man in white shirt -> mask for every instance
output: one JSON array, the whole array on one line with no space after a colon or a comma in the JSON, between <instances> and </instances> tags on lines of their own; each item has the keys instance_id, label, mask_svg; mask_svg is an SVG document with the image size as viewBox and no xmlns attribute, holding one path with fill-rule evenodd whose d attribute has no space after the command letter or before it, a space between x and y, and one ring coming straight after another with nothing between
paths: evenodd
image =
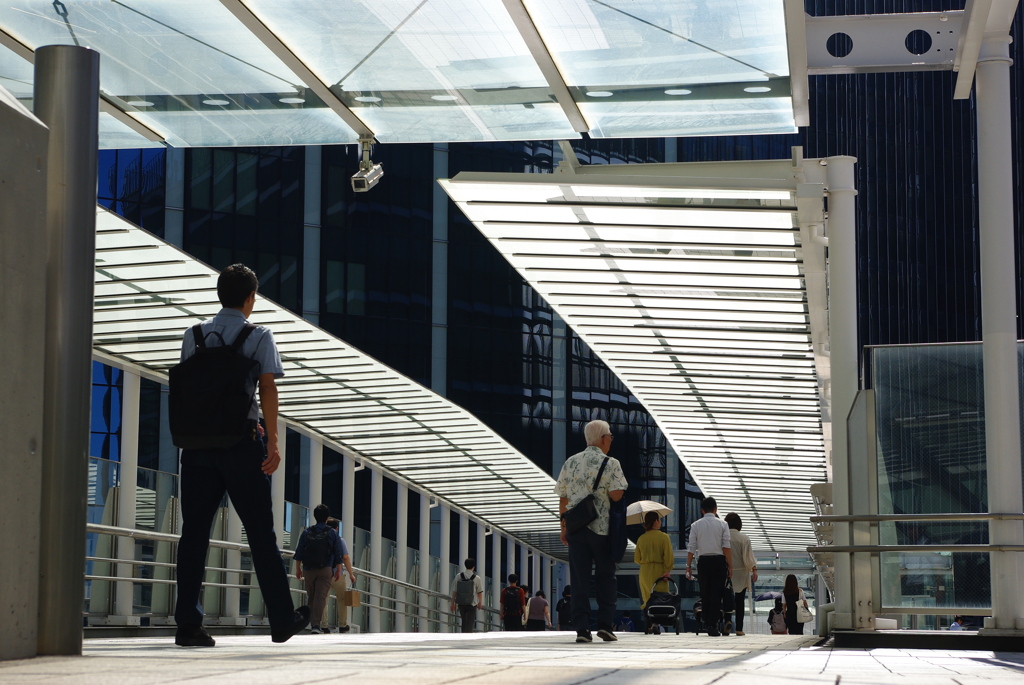
<instances>
[{"instance_id":1,"label":"man in white shirt","mask_svg":"<svg viewBox=\"0 0 1024 685\"><path fill-rule=\"evenodd\" d=\"M476 622L477 608L483 606L484 581L482 577L475 573L476 560L468 557L465 561L465 569L454 577L451 590L451 610L453 614L457 608L461 619L461 633L472 633Z\"/></svg>"},{"instance_id":2,"label":"man in white shirt","mask_svg":"<svg viewBox=\"0 0 1024 685\"><path fill-rule=\"evenodd\" d=\"M701 508L704 517L691 524L687 550L686 578L692 580L692 564L694 556L698 557L697 567L701 593L702 611L702 618L706 632L711 636L721 636L718 626L722 613L722 598L725 587L726 580L732 573L731 538L728 525L717 517L717 502L713 497L702 499Z\"/></svg>"}]
</instances>

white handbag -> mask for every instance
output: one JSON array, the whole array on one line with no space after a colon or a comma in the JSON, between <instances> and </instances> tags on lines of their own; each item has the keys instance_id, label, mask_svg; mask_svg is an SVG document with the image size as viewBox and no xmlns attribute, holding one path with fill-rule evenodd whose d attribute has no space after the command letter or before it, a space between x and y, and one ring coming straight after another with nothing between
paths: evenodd
<instances>
[{"instance_id":1,"label":"white handbag","mask_svg":"<svg viewBox=\"0 0 1024 685\"><path fill-rule=\"evenodd\" d=\"M797 603L797 623L807 623L813 620L813 616L806 604L806 599Z\"/></svg>"}]
</instances>

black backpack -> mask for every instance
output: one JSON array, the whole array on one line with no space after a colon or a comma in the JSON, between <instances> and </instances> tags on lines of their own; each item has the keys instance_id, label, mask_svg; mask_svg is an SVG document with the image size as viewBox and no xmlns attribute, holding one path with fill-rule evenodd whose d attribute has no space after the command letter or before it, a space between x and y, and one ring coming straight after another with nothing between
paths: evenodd
<instances>
[{"instance_id":1,"label":"black backpack","mask_svg":"<svg viewBox=\"0 0 1024 685\"><path fill-rule=\"evenodd\" d=\"M306 530L306 535L302 563L310 568L323 568L329 566L332 559L334 546L331 536L332 529L328 527L317 529L311 527Z\"/></svg>"},{"instance_id":2,"label":"black backpack","mask_svg":"<svg viewBox=\"0 0 1024 685\"><path fill-rule=\"evenodd\" d=\"M247 337L257 327L247 323L230 346L226 345L218 332L222 345L211 347L206 345L201 328L198 324L191 328L196 347L194 354L171 369L169 373L169 419L173 445L183 449L225 449L237 445L253 428L249 415L256 389L256 369L258 362L242 355L241 348Z\"/></svg>"},{"instance_id":3,"label":"black backpack","mask_svg":"<svg viewBox=\"0 0 1024 685\"><path fill-rule=\"evenodd\" d=\"M455 584L455 601L457 605L465 606L474 605L476 601L475 583L476 575L474 571L468 579L463 572L459 574Z\"/></svg>"},{"instance_id":4,"label":"black backpack","mask_svg":"<svg viewBox=\"0 0 1024 685\"><path fill-rule=\"evenodd\" d=\"M509 586L504 590L505 594L504 599L505 615L520 615L522 612L522 605L520 597L520 588Z\"/></svg>"}]
</instances>

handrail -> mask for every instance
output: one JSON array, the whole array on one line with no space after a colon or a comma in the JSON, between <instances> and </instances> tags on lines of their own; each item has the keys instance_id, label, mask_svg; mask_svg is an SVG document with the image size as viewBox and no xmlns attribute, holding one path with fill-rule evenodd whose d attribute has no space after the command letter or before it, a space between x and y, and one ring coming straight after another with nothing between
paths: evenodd
<instances>
[{"instance_id":1,"label":"handrail","mask_svg":"<svg viewBox=\"0 0 1024 685\"><path fill-rule=\"evenodd\" d=\"M87 532L139 539L178 543L181 535L112 526L92 523L87 523ZM354 571L367 578L432 597L448 603L452 596L383 575L353 567ZM98 580L114 582L133 582L163 584L176 584L175 580L154 579L126 577L92 576L86 575L85 580ZM177 565L164 562L152 562L124 559L89 558L89 560L138 566L149 566L172 567ZM209 546L241 552L250 552L248 544L211 539ZM258 589L257 585L246 585L222 583L204 582L206 586L245 589ZM360 589L361 594L393 602L408 604L412 603L400 598L374 594ZM206 568L210 571L228 573L254 573L250 569ZM487 607L478 607L478 611L498 615L500 611ZM295 553L290 550L279 550L283 556L292 557ZM456 615L437 609L428 609L451 617ZM373 608L389 611L395 611L386 607L378 606Z\"/></svg>"},{"instance_id":2,"label":"handrail","mask_svg":"<svg viewBox=\"0 0 1024 685\"><path fill-rule=\"evenodd\" d=\"M975 545L969 544L928 544L924 545L853 545L841 546L835 545L811 546L806 548L810 554L830 552L849 553L863 552L868 553L900 552L1024 552L1024 545L980 544Z\"/></svg>"},{"instance_id":3,"label":"handrail","mask_svg":"<svg viewBox=\"0 0 1024 685\"><path fill-rule=\"evenodd\" d=\"M934 514L887 514L865 515L820 515L810 516L809 520L814 523L829 522L904 522L927 521L975 521L998 520L1024 520L1024 513L938 513Z\"/></svg>"}]
</instances>

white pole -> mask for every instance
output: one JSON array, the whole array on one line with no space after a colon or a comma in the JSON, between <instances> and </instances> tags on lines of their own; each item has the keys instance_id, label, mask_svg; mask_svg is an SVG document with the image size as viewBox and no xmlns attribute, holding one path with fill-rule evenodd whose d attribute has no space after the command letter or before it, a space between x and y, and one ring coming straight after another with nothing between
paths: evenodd
<instances>
[{"instance_id":1,"label":"white pole","mask_svg":"<svg viewBox=\"0 0 1024 685\"><path fill-rule=\"evenodd\" d=\"M543 557L542 576L542 581L541 585L550 604L553 607L555 603L555 593L552 586L552 559L546 556Z\"/></svg>"},{"instance_id":2,"label":"white pole","mask_svg":"<svg viewBox=\"0 0 1024 685\"><path fill-rule=\"evenodd\" d=\"M354 531L355 477L355 466L353 458L347 454L343 454L342 463L343 476L342 481L342 504L341 521L342 535L348 546L352 560L358 559L355 547Z\"/></svg>"},{"instance_id":3,"label":"white pole","mask_svg":"<svg viewBox=\"0 0 1024 685\"><path fill-rule=\"evenodd\" d=\"M430 496L425 493L419 493L419 548L418 585L425 589L430 589L430 571L431 567L430 544L431 513ZM418 600L420 617L419 626L419 632L424 633L431 632L430 623L427 619L428 615L428 594L421 593Z\"/></svg>"},{"instance_id":4,"label":"white pole","mask_svg":"<svg viewBox=\"0 0 1024 685\"><path fill-rule=\"evenodd\" d=\"M444 593L450 580L449 576L451 551L451 538L450 511L447 506L439 505L440 521L440 550L439 583L438 591ZM439 632L450 632L450 625L449 621L444 621L439 628ZM440 611L448 612L450 608L448 602L441 602Z\"/></svg>"},{"instance_id":5,"label":"white pole","mask_svg":"<svg viewBox=\"0 0 1024 685\"><path fill-rule=\"evenodd\" d=\"M313 436L307 441L309 452L309 470L308 479L309 503L310 513L312 517L312 510L323 501L322 495L323 473L323 442L321 437Z\"/></svg>"},{"instance_id":6,"label":"white pole","mask_svg":"<svg viewBox=\"0 0 1024 685\"><path fill-rule=\"evenodd\" d=\"M476 571L481 577L486 578L487 574L486 569L487 564L486 555L486 532L484 522L478 521L476 527L476 554L475 558L477 564ZM488 622L484 610L487 604L487 599L484 595L483 602L483 606L479 607L477 613L478 627L482 632L486 627Z\"/></svg>"},{"instance_id":7,"label":"white pole","mask_svg":"<svg viewBox=\"0 0 1024 685\"><path fill-rule=\"evenodd\" d=\"M976 79L980 229L983 353L988 505L990 512L1022 512L1022 497L1016 309L1016 294L1013 183L1012 108L1009 72L1009 35L985 38L977 64ZM1020 552L991 552L992 617L985 619L985 628L1024 629L1024 596L1021 591L1024 580ZM1024 525L1019 521L991 521L989 537L991 544L1024 545Z\"/></svg>"},{"instance_id":8,"label":"white pole","mask_svg":"<svg viewBox=\"0 0 1024 685\"><path fill-rule=\"evenodd\" d=\"M136 529L140 402L141 392L141 377L136 373L125 370L122 375L121 412L121 448L119 472L118 505L117 525L124 528ZM119 624L139 625L133 617L134 587L133 582L118 582L115 596L115 618ZM135 560L136 539L120 537L117 541L118 559ZM117 577L130 578L134 577L134 566L127 564L118 564Z\"/></svg>"},{"instance_id":9,"label":"white pole","mask_svg":"<svg viewBox=\"0 0 1024 685\"><path fill-rule=\"evenodd\" d=\"M855 197L854 171L855 157L837 156L827 158L826 179L829 213L828 233L829 243L829 310L830 356L832 384L832 457L834 512L838 515L850 515L849 464L846 420L858 390L859 369L858 352ZM835 553L835 577L836 607L833 626L837 628L868 628L854 625L853 589L850 553ZM850 525L838 522L835 526L835 545L851 545Z\"/></svg>"},{"instance_id":10,"label":"white pole","mask_svg":"<svg viewBox=\"0 0 1024 685\"><path fill-rule=\"evenodd\" d=\"M459 514L459 544L457 565L461 566L469 555L469 518L464 514Z\"/></svg>"},{"instance_id":11,"label":"white pole","mask_svg":"<svg viewBox=\"0 0 1024 685\"><path fill-rule=\"evenodd\" d=\"M531 582L530 583L532 594L535 595L538 590L545 590L545 594L547 594L546 588L543 585L541 573L541 563L542 559L539 551L533 550L532 557Z\"/></svg>"},{"instance_id":12,"label":"white pole","mask_svg":"<svg viewBox=\"0 0 1024 685\"><path fill-rule=\"evenodd\" d=\"M278 424L279 448L281 460L277 469L271 478L271 491L274 526L278 533L279 545L283 546L284 533L286 529L285 520L285 483L287 467L287 458L286 423L279 419ZM297 536L300 531L292 531L293 535Z\"/></svg>"},{"instance_id":13,"label":"white pole","mask_svg":"<svg viewBox=\"0 0 1024 685\"><path fill-rule=\"evenodd\" d=\"M246 620L240 617L240 588L225 588L223 617L221 623L228 625L245 625ZM225 541L242 543L242 522L229 498L225 531ZM241 552L237 550L225 550L225 568L234 569L241 569ZM225 582L231 584L239 584L242 576L237 573L227 573L225 577Z\"/></svg>"},{"instance_id":14,"label":"white pole","mask_svg":"<svg viewBox=\"0 0 1024 685\"><path fill-rule=\"evenodd\" d=\"M529 575L530 566L529 549L524 545L519 545L521 552L519 559L519 570L518 574L520 578L520 586L530 584Z\"/></svg>"},{"instance_id":15,"label":"white pole","mask_svg":"<svg viewBox=\"0 0 1024 685\"><path fill-rule=\"evenodd\" d=\"M371 492L370 572L377 574L382 574L383 541L382 532L382 512L383 474L377 469L372 469ZM371 595L382 595L381 581L371 578L370 585L370 594L369 631L378 634L381 630L381 612L378 607L383 603L379 598Z\"/></svg>"},{"instance_id":16,"label":"white pole","mask_svg":"<svg viewBox=\"0 0 1024 685\"><path fill-rule=\"evenodd\" d=\"M504 580L501 576L502 566L502 547L503 537L496 531L492 531L492 562L491 569L492 589L491 593L492 597L492 608L496 610L500 610L500 600L501 590ZM501 629L500 624L496 628Z\"/></svg>"},{"instance_id":17,"label":"white pole","mask_svg":"<svg viewBox=\"0 0 1024 685\"><path fill-rule=\"evenodd\" d=\"M407 581L408 555L408 539L409 507L408 487L400 481L397 485L397 505L396 509L397 523L397 531L395 569L395 578L400 581ZM408 615L400 614L396 616L396 632L408 632L410 628L410 621ZM410 612L410 606L404 602L396 605L396 610L403 612ZM408 591L404 589L396 589L396 596L407 600Z\"/></svg>"}]
</instances>

